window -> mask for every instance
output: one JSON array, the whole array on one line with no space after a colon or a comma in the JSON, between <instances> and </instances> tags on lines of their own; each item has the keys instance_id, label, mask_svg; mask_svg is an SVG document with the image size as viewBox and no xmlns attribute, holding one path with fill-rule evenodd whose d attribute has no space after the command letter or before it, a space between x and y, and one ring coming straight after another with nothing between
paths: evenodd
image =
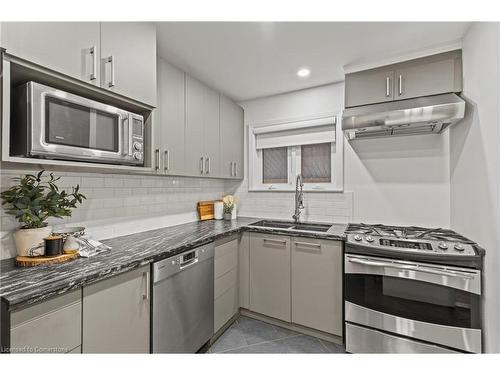
<instances>
[{"instance_id":1,"label":"window","mask_svg":"<svg viewBox=\"0 0 500 375\"><path fill-rule=\"evenodd\" d=\"M340 126L336 121L336 116L302 119L297 121L283 122L258 126L249 126L249 190L269 190L290 191L295 189L295 180L297 175L302 174L305 190L316 191L343 191L343 154L343 136L337 136L340 132Z\"/></svg>"}]
</instances>

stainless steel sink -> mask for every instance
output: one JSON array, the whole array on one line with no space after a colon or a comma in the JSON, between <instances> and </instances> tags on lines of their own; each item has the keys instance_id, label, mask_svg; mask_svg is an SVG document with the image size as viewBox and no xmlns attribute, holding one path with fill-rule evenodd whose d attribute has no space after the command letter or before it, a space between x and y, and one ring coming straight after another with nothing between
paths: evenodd
<instances>
[{"instance_id":1,"label":"stainless steel sink","mask_svg":"<svg viewBox=\"0 0 500 375\"><path fill-rule=\"evenodd\" d=\"M281 229L296 231L319 232L326 232L334 225L311 223L297 223L285 221L262 220L257 222L249 224L249 226L262 227L266 228Z\"/></svg>"}]
</instances>

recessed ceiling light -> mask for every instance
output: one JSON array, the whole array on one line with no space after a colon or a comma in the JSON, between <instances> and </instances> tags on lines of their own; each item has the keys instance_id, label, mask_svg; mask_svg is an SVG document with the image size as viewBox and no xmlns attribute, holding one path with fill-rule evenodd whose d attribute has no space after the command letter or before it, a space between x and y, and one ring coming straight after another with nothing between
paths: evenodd
<instances>
[{"instance_id":1,"label":"recessed ceiling light","mask_svg":"<svg viewBox=\"0 0 500 375\"><path fill-rule=\"evenodd\" d=\"M311 72L308 68L302 68L297 71L297 76L301 78L304 78L309 76Z\"/></svg>"}]
</instances>

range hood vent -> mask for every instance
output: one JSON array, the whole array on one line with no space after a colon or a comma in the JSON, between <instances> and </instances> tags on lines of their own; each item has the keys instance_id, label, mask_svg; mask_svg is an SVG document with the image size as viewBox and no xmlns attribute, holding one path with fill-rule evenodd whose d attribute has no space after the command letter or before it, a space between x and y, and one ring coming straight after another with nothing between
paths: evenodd
<instances>
[{"instance_id":1,"label":"range hood vent","mask_svg":"<svg viewBox=\"0 0 500 375\"><path fill-rule=\"evenodd\" d=\"M438 95L371 105L349 108L343 112L342 128L349 139L360 139L435 133L439 134L448 127L464 117L465 109L465 101L454 94Z\"/></svg>"}]
</instances>

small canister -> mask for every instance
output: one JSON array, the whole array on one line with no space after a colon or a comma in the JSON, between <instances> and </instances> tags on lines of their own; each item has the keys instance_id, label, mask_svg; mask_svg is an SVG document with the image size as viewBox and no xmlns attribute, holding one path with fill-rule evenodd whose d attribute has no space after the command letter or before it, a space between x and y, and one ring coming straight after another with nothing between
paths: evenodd
<instances>
[{"instance_id":1,"label":"small canister","mask_svg":"<svg viewBox=\"0 0 500 375\"><path fill-rule=\"evenodd\" d=\"M63 249L63 237L59 235L52 235L44 239L45 243L45 256L57 256L61 254Z\"/></svg>"},{"instance_id":2,"label":"small canister","mask_svg":"<svg viewBox=\"0 0 500 375\"><path fill-rule=\"evenodd\" d=\"M221 201L215 201L214 204L214 218L218 220L221 220L223 217L223 202Z\"/></svg>"}]
</instances>

